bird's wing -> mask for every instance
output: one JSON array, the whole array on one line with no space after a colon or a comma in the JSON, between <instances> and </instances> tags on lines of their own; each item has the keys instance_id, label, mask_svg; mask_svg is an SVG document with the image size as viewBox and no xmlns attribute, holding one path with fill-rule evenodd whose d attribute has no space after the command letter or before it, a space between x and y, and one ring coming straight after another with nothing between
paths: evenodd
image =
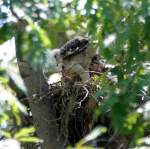
<instances>
[{"instance_id":1,"label":"bird's wing","mask_svg":"<svg viewBox=\"0 0 150 149\"><path fill-rule=\"evenodd\" d=\"M84 52L87 48L89 44L89 40L86 38L77 38L73 39L69 41L59 49L62 51L60 53L63 58L63 59L70 58L70 57L78 54Z\"/></svg>"}]
</instances>

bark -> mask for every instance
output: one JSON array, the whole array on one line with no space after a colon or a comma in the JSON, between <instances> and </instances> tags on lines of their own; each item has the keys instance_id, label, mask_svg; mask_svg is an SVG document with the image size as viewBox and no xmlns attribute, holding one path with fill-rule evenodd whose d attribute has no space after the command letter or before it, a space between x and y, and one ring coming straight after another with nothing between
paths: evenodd
<instances>
[{"instance_id":1,"label":"bark","mask_svg":"<svg viewBox=\"0 0 150 149\"><path fill-rule=\"evenodd\" d=\"M48 87L43 75L40 70L33 70L27 62L18 59L18 63L21 76L24 81L28 91L29 100L29 104L32 114L34 120L34 124L37 129L37 134L39 138L43 139L44 143L42 144L41 145L42 149L59 149L64 148L63 145L63 140L59 136L57 125L55 119L56 119L55 114L51 100L45 97L44 99L40 97L43 95L47 93ZM36 96L38 94L41 96ZM31 98L34 96L35 96L35 98Z\"/></svg>"},{"instance_id":2,"label":"bark","mask_svg":"<svg viewBox=\"0 0 150 149\"><path fill-rule=\"evenodd\" d=\"M13 10L12 3L10 5L10 9L12 13L12 14L18 21L15 25L14 23L14 28L16 31L18 36L16 44L18 48L16 51L17 55L17 59L20 72L20 73L25 84L28 92L28 97L30 98L28 102L31 110L34 121L33 123L37 129L37 134L39 138L43 139L44 143L40 145L42 149L59 149L64 148L65 144L63 143L65 142L63 138L59 136L58 128L56 122L55 112L52 104L52 100L46 97L45 97L42 101L40 96L36 97L37 98L33 101L31 97L35 96L36 94L40 94L41 96L47 94L48 88L48 86L40 69L36 70L32 69L28 62L24 60L23 60L19 58L23 56L19 52L21 51L22 36L25 30L24 30L27 23L25 20L20 19L15 11ZM63 33L57 33L58 37L62 37L58 43L61 44L66 38L64 31ZM58 35L63 34L63 37Z\"/></svg>"}]
</instances>

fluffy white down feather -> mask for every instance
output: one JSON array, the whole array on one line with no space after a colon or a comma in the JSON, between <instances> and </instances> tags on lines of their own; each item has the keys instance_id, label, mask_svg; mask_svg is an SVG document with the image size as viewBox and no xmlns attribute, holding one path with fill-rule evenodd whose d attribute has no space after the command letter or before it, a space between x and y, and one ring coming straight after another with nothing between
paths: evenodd
<instances>
[{"instance_id":1,"label":"fluffy white down feather","mask_svg":"<svg viewBox=\"0 0 150 149\"><path fill-rule=\"evenodd\" d=\"M62 68L61 65L59 54L59 49L55 49L53 50L47 50L43 52L43 60L42 67L43 73L46 79L48 80L49 76L55 73L60 73Z\"/></svg>"}]
</instances>

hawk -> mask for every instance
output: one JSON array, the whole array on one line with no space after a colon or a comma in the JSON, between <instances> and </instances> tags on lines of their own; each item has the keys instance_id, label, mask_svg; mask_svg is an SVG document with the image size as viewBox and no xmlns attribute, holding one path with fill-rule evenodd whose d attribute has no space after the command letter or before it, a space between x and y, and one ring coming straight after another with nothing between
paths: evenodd
<instances>
[{"instance_id":1,"label":"hawk","mask_svg":"<svg viewBox=\"0 0 150 149\"><path fill-rule=\"evenodd\" d=\"M69 80L76 81L76 79L80 80L83 83L85 83L89 81L90 80L89 69L93 57L96 53L96 50L89 48L90 42L88 38L78 37L77 37L69 41L64 45L61 47L59 52L57 51L55 56L59 64L60 61L62 65L62 75L64 79L65 80Z\"/></svg>"},{"instance_id":2,"label":"hawk","mask_svg":"<svg viewBox=\"0 0 150 149\"><path fill-rule=\"evenodd\" d=\"M60 72L62 73L62 78L66 83L66 81L77 82L87 83L90 79L91 73L90 75L89 70L92 71L92 70L96 71L97 67L96 69L95 65L96 67L99 63L99 56L100 55L96 54L96 50L91 48L90 45L91 44L89 39L87 38L81 37L77 37L73 39L64 44L63 46L58 49L54 49L54 50L47 52L46 50L45 55L45 60L48 62L43 65L45 65L44 74L51 74L49 73L50 71L52 72L52 64L55 61L54 69L55 73ZM49 66L51 66L51 68L48 69Z\"/></svg>"}]
</instances>

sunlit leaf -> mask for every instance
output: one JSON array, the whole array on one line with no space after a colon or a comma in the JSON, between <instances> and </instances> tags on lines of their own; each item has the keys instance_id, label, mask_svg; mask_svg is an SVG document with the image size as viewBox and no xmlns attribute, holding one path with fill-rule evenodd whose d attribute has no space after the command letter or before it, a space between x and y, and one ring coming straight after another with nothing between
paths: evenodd
<instances>
[{"instance_id":1,"label":"sunlit leaf","mask_svg":"<svg viewBox=\"0 0 150 149\"><path fill-rule=\"evenodd\" d=\"M14 134L14 138L17 139L19 139L23 137L26 138L27 136L27 138L31 135L29 134L33 134L35 132L35 128L34 127L31 127L27 128L23 128Z\"/></svg>"},{"instance_id":2,"label":"sunlit leaf","mask_svg":"<svg viewBox=\"0 0 150 149\"><path fill-rule=\"evenodd\" d=\"M106 127L98 127L93 130L92 131L91 133L90 133L77 143L76 146L79 147L86 143L87 142L88 142L95 139L99 136L106 132L107 131Z\"/></svg>"},{"instance_id":3,"label":"sunlit leaf","mask_svg":"<svg viewBox=\"0 0 150 149\"><path fill-rule=\"evenodd\" d=\"M23 142L27 142L38 143L42 143L43 141L42 140L37 138L38 137L21 137L17 139L19 140L17 141Z\"/></svg>"},{"instance_id":4,"label":"sunlit leaf","mask_svg":"<svg viewBox=\"0 0 150 149\"><path fill-rule=\"evenodd\" d=\"M7 131L1 130L0 131L0 136L3 136L7 138L11 138L11 133Z\"/></svg>"}]
</instances>

